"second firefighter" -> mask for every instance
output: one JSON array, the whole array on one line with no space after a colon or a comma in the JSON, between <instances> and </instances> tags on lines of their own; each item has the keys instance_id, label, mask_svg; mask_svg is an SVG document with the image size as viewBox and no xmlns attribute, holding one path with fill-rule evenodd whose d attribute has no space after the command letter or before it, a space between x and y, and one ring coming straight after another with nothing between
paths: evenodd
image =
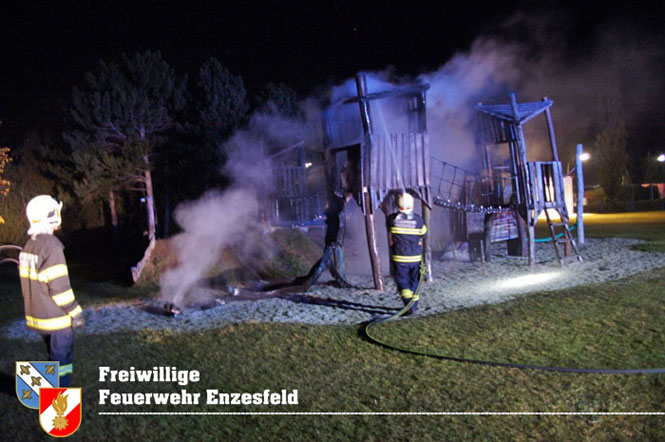
<instances>
[{"instance_id":1,"label":"second firefighter","mask_svg":"<svg viewBox=\"0 0 665 442\"><path fill-rule=\"evenodd\" d=\"M412 308L405 314L411 314L416 312L419 299L418 287L420 280L420 269L423 253L423 237L427 232L427 227L421 217L413 211L414 199L410 194L405 192L398 197L398 212L389 216L388 221L389 240L391 251L391 260L394 278L401 297L405 305L413 300Z\"/></svg>"}]
</instances>

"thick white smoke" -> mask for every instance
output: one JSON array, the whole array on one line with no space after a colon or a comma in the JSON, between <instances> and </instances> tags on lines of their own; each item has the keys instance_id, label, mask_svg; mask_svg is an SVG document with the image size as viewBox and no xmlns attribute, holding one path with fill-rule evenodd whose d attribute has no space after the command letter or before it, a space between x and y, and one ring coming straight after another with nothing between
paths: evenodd
<instances>
[{"instance_id":1,"label":"thick white smoke","mask_svg":"<svg viewBox=\"0 0 665 442\"><path fill-rule=\"evenodd\" d=\"M391 70L367 74L368 92L373 93L422 82L431 84L427 96L427 122L432 155L445 162L472 170L478 167L473 130L473 105L480 101L490 104L508 103L510 92L516 92L518 102L538 101L546 96L554 101L552 110L560 157L565 164L576 144L592 142L599 123L599 98L608 89L607 73L612 72L610 88L615 88L628 123L647 117L656 97L662 96L664 81L659 69L665 60L662 43L643 38L636 30L606 26L584 56L567 54L563 40L555 35L560 26L545 16L535 19L517 15L511 18L500 33L508 35L511 29L525 29L521 34L529 36L529 42L493 37L479 37L467 51L457 54L435 71L409 77L396 77ZM320 124L321 109L311 106L317 99L310 99L308 117L305 121L283 117L273 113L255 115L248 126L234 135L224 148L228 156L226 173L232 177L235 190L228 194L211 194L178 210L206 215L212 214L230 222L229 227L210 227L219 221L200 223L190 215L182 214L183 239L177 238L180 267L163 277L163 291L181 298L215 261L220 247L231 243L239 225L244 228L256 212L257 200L251 195L256 192L263 197L271 190L268 158L274 150L304 141L316 169L321 163L323 145ZM349 223L345 245L348 271L370 272L366 242L364 221L359 210L352 201L347 209ZM549 160L549 140L543 118L539 117L525 125L530 160ZM435 247L449 240L447 210L436 209L431 228ZM333 89L329 96L329 103L356 96L355 79L349 79ZM383 215L378 214L376 218L379 245L385 272L388 261ZM381 115L373 115L379 131L391 126L392 112L374 106ZM359 117L358 105L348 106L350 120ZM201 243L201 247L189 247Z\"/></svg>"},{"instance_id":2,"label":"thick white smoke","mask_svg":"<svg viewBox=\"0 0 665 442\"><path fill-rule=\"evenodd\" d=\"M427 94L427 124L429 135L431 152L434 157L451 164L467 169L475 170L478 162L475 149L473 119L474 113L473 106L478 102L487 100L492 103L500 96L507 103L510 87L516 83L520 76L519 63L519 52L516 47L499 43L488 39L478 39L473 43L469 52L457 54L435 72L426 73L419 76L420 81L430 84L430 88Z\"/></svg>"},{"instance_id":3,"label":"thick white smoke","mask_svg":"<svg viewBox=\"0 0 665 442\"><path fill-rule=\"evenodd\" d=\"M216 265L224 248L231 247L244 257L268 254L272 245L265 233L261 215L261 205L272 191L271 166L271 155L280 150L311 138L307 133L308 127L303 121L272 113L256 113L246 128L237 131L223 147L227 156L224 173L232 179L230 190L208 192L198 200L178 205L174 217L183 231L172 239L171 247L177 255L178 267L167 270L160 279L162 297L180 306L185 305L194 288L206 277L211 268Z\"/></svg>"},{"instance_id":4,"label":"thick white smoke","mask_svg":"<svg viewBox=\"0 0 665 442\"><path fill-rule=\"evenodd\" d=\"M216 263L224 248L247 240L248 233L255 234L254 230L257 224L257 201L255 193L248 189L233 189L225 192L213 191L207 193L198 200L179 205L175 213L175 219L183 231L172 239L172 248L177 255L177 267L167 270L160 279L161 294L163 298L181 306L187 295Z\"/></svg>"},{"instance_id":5,"label":"thick white smoke","mask_svg":"<svg viewBox=\"0 0 665 442\"><path fill-rule=\"evenodd\" d=\"M474 137L473 116L473 105L482 100L493 102L502 97L505 103L512 86L520 80L520 51L513 45L502 44L489 39L478 39L468 52L458 54L435 71L408 78L397 78L389 71L367 73L367 89L370 94L408 86L418 83L427 83L431 86L427 92L427 126L432 156L442 161L473 171L478 167ZM347 207L347 237L344 245L347 267L357 273L370 273L371 269L367 249L364 219L361 212L353 202L351 207ZM390 106L390 100L384 99L370 102L370 110L375 132L390 132L392 128L403 127L403 115ZM451 238L448 219L449 211L435 208L432 220L434 225L430 230L434 248L442 250ZM387 274L389 264L387 238L384 215L379 210L375 216L375 227L382 264L382 271ZM357 95L355 79L349 79L334 89L331 102L335 103ZM344 119L351 120L354 114L360 124L358 104L346 105L344 112L350 114Z\"/></svg>"}]
</instances>

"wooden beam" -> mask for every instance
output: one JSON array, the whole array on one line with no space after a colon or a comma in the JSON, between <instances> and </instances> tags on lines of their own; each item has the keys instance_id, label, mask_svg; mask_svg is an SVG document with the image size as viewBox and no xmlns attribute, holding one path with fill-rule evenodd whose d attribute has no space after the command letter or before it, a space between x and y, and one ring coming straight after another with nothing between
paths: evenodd
<instances>
[{"instance_id":1,"label":"wooden beam","mask_svg":"<svg viewBox=\"0 0 665 442\"><path fill-rule=\"evenodd\" d=\"M372 212L368 211L365 216L365 220L366 232L369 254L375 288L377 290L384 291L384 285L381 271L381 267L375 231L374 216ZM371 204L369 192L364 191L365 205L370 206Z\"/></svg>"},{"instance_id":2,"label":"wooden beam","mask_svg":"<svg viewBox=\"0 0 665 442\"><path fill-rule=\"evenodd\" d=\"M552 153L553 161L559 161L558 151L556 141L553 124L551 114L549 107L545 109L545 113L547 124ZM547 101L547 97L543 97L543 101Z\"/></svg>"},{"instance_id":3,"label":"wooden beam","mask_svg":"<svg viewBox=\"0 0 665 442\"><path fill-rule=\"evenodd\" d=\"M433 282L432 262L431 243L430 239L431 225L430 226L431 218L431 210L423 200L422 205L423 220L427 228L427 232L423 239L423 248L426 270L427 268L427 273L426 282Z\"/></svg>"},{"instance_id":4,"label":"wooden beam","mask_svg":"<svg viewBox=\"0 0 665 442\"><path fill-rule=\"evenodd\" d=\"M384 287L381 271L381 267L376 238L370 185L371 181L369 174L370 168L368 163L371 157L366 150L371 149L371 141L372 125L371 121L368 101L363 99L367 94L367 89L366 76L359 73L356 77L356 83L359 100L359 105L364 134L364 148L361 152L361 174L363 178L362 189L365 214L365 224L369 255L376 290L383 291Z\"/></svg>"},{"instance_id":5,"label":"wooden beam","mask_svg":"<svg viewBox=\"0 0 665 442\"><path fill-rule=\"evenodd\" d=\"M514 118L516 129L516 138L520 163L519 168L519 178L523 192L525 198L520 207L522 217L524 217L527 225L528 243L528 257L530 266L535 265L535 239L532 218L532 197L531 193L532 189L529 182L529 177L527 164L528 160L527 157L525 137L522 126L519 123L519 114L515 95L513 92L510 96L511 105L514 114ZM523 242L523 238L519 239Z\"/></svg>"}]
</instances>

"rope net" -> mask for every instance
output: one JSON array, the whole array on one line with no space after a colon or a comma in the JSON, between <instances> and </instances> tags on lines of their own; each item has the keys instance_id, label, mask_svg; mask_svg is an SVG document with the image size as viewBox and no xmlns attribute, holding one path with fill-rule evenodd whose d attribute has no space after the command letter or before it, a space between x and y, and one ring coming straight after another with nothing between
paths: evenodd
<instances>
[{"instance_id":1,"label":"rope net","mask_svg":"<svg viewBox=\"0 0 665 442\"><path fill-rule=\"evenodd\" d=\"M447 209L459 211L479 213L492 214L512 210L508 207L487 205L488 204L477 203L478 200L489 200L488 196L483 193L480 185L481 181L480 176L473 172L432 157L431 160L431 176L433 199L434 204Z\"/></svg>"}]
</instances>

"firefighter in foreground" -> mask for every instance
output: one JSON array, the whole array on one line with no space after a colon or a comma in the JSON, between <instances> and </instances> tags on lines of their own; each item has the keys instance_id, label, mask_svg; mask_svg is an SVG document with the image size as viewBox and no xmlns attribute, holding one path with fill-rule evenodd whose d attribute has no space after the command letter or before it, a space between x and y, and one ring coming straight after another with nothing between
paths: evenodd
<instances>
[{"instance_id":1,"label":"firefighter in foreground","mask_svg":"<svg viewBox=\"0 0 665 442\"><path fill-rule=\"evenodd\" d=\"M388 216L389 241L391 250L391 260L393 267L393 273L397 287L406 306L413 299L413 305L406 314L410 315L416 312L419 299L419 295L417 291L420 277L420 268L423 252L423 237L427 231L427 227L420 216L413 212L414 199L409 193L405 192L399 195L397 203L399 212Z\"/></svg>"},{"instance_id":2,"label":"firefighter in foreground","mask_svg":"<svg viewBox=\"0 0 665 442\"><path fill-rule=\"evenodd\" d=\"M70 283L63 245L52 233L61 227L61 204L48 195L41 195L32 199L25 208L30 227L28 231L29 238L19 255L19 269L22 293L24 300L26 323L29 328L40 333L46 344L50 360L59 362L59 386L69 386L71 375L73 371L74 329L82 327L84 323L81 308L76 301Z\"/></svg>"}]
</instances>

